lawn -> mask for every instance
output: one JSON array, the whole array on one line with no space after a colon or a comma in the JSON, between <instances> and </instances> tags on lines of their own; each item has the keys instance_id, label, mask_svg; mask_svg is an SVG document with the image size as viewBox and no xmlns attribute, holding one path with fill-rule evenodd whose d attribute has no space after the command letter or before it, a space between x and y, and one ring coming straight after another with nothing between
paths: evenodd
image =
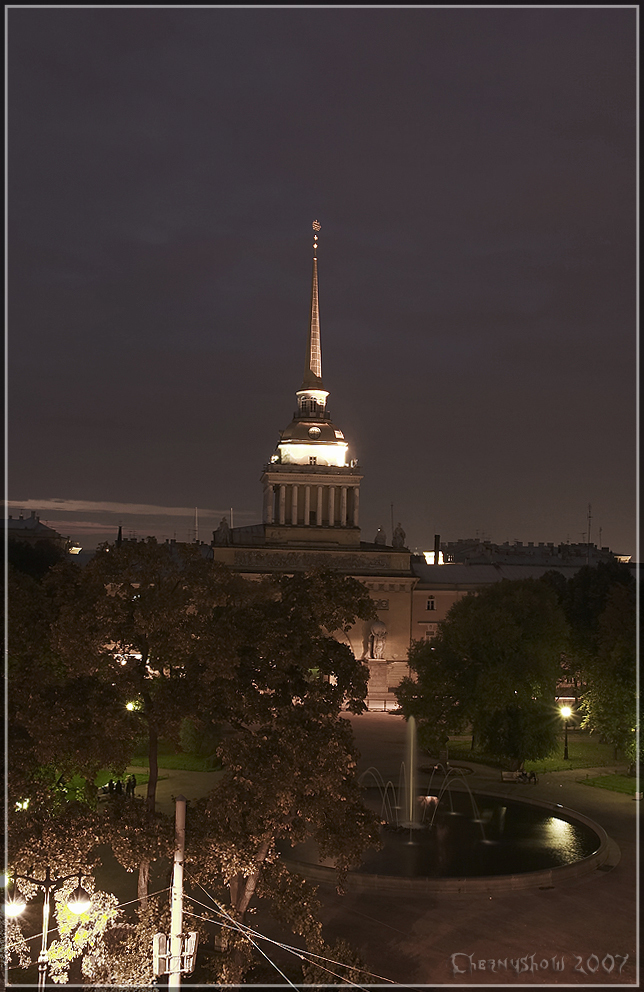
<instances>
[{"instance_id":1,"label":"lawn","mask_svg":"<svg viewBox=\"0 0 644 992\"><path fill-rule=\"evenodd\" d=\"M212 771L221 767L217 758L213 756L205 757L193 754L185 753L169 742L160 741L158 751L158 766L165 769L204 772ZM132 756L129 763L132 766L148 767L148 755L144 751Z\"/></svg>"},{"instance_id":2,"label":"lawn","mask_svg":"<svg viewBox=\"0 0 644 992\"><path fill-rule=\"evenodd\" d=\"M623 758L615 758L613 745L601 743L596 736L583 731L573 731L568 733L568 760L563 759L564 742L562 734L557 752L551 757L537 761L525 761L525 770L540 773L595 767L609 767L625 763ZM470 738L461 737L449 741L449 756L451 760L458 760L478 762L505 769L510 767L509 761L500 759L476 750L471 750Z\"/></svg>"},{"instance_id":3,"label":"lawn","mask_svg":"<svg viewBox=\"0 0 644 992\"><path fill-rule=\"evenodd\" d=\"M578 781L587 785L602 788L621 793L634 796L637 790L637 778L618 774L607 774L592 778L579 779Z\"/></svg>"}]
</instances>

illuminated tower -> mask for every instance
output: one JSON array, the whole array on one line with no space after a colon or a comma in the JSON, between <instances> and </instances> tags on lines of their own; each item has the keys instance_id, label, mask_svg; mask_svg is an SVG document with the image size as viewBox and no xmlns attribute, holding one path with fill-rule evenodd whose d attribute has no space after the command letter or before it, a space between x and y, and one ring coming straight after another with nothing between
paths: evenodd
<instances>
[{"instance_id":1,"label":"illuminated tower","mask_svg":"<svg viewBox=\"0 0 644 992\"><path fill-rule=\"evenodd\" d=\"M289 426L281 433L279 442L269 464L265 466L261 479L264 487L264 522L267 543L307 546L314 544L324 547L360 546L359 515L359 489L361 478L356 461L347 462L348 446L343 434L332 422L326 405L328 396L322 378L318 288L317 253L319 224L316 220L312 225L314 230L311 304L305 370L301 388L296 392L298 407Z\"/></svg>"}]
</instances>

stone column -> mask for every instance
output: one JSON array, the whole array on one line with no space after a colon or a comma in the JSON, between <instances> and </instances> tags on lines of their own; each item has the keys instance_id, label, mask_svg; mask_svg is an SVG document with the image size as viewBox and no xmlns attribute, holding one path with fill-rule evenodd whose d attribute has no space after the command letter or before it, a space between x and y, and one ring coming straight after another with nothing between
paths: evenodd
<instances>
[{"instance_id":1,"label":"stone column","mask_svg":"<svg viewBox=\"0 0 644 992\"><path fill-rule=\"evenodd\" d=\"M296 526L298 522L298 486L293 484L292 489L291 519L292 525Z\"/></svg>"},{"instance_id":2,"label":"stone column","mask_svg":"<svg viewBox=\"0 0 644 992\"><path fill-rule=\"evenodd\" d=\"M329 525L333 528L335 521L335 498L336 486L329 486Z\"/></svg>"},{"instance_id":3,"label":"stone column","mask_svg":"<svg viewBox=\"0 0 644 992\"><path fill-rule=\"evenodd\" d=\"M318 485L317 490L316 520L316 524L318 527L322 525L323 495L323 487Z\"/></svg>"},{"instance_id":4,"label":"stone column","mask_svg":"<svg viewBox=\"0 0 644 992\"><path fill-rule=\"evenodd\" d=\"M340 513L340 522L341 526L346 526L347 520L347 487L342 485L341 490Z\"/></svg>"},{"instance_id":5,"label":"stone column","mask_svg":"<svg viewBox=\"0 0 644 992\"><path fill-rule=\"evenodd\" d=\"M264 492L264 522L269 525L273 523L273 513L274 493L274 489L272 485L267 485Z\"/></svg>"},{"instance_id":6,"label":"stone column","mask_svg":"<svg viewBox=\"0 0 644 992\"><path fill-rule=\"evenodd\" d=\"M279 522L281 526L285 524L286 496L286 485L280 485L279 490Z\"/></svg>"},{"instance_id":7,"label":"stone column","mask_svg":"<svg viewBox=\"0 0 644 992\"><path fill-rule=\"evenodd\" d=\"M353 506L352 523L355 528L359 525L359 487L353 487Z\"/></svg>"},{"instance_id":8,"label":"stone column","mask_svg":"<svg viewBox=\"0 0 644 992\"><path fill-rule=\"evenodd\" d=\"M304 502L304 525L308 527L310 520L310 501L311 489L310 485L305 485Z\"/></svg>"}]
</instances>

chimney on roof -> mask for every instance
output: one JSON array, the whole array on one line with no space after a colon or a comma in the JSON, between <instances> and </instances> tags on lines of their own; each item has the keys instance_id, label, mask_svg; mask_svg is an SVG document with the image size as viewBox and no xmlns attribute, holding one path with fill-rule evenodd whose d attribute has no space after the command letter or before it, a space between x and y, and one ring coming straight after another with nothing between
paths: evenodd
<instances>
[{"instance_id":1,"label":"chimney on roof","mask_svg":"<svg viewBox=\"0 0 644 992\"><path fill-rule=\"evenodd\" d=\"M434 537L434 564L439 564L440 560L440 535L436 534Z\"/></svg>"},{"instance_id":2,"label":"chimney on roof","mask_svg":"<svg viewBox=\"0 0 644 992\"><path fill-rule=\"evenodd\" d=\"M36 519L36 514L35 510L32 510L31 513L31 519Z\"/></svg>"}]
</instances>

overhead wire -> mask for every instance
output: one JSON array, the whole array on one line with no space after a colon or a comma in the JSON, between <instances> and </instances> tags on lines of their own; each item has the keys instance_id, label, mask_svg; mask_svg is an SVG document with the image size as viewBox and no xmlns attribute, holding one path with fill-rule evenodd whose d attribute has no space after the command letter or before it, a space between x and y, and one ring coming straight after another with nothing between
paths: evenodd
<instances>
[{"instance_id":1,"label":"overhead wire","mask_svg":"<svg viewBox=\"0 0 644 992\"><path fill-rule=\"evenodd\" d=\"M238 921L233 921L237 926L228 926L221 924L217 921L203 917L185 910L184 911L184 916L190 916L205 922L214 923L220 926L224 926L228 929L239 932L246 939L268 960L271 965L285 980L293 988L298 989L281 970L278 966L269 956L245 931Z\"/></svg>"},{"instance_id":2,"label":"overhead wire","mask_svg":"<svg viewBox=\"0 0 644 992\"><path fill-rule=\"evenodd\" d=\"M389 984L396 984L393 980L372 973L363 968L352 966L305 949L298 948L280 941L275 940L257 932L246 924L241 924L258 938L272 943L281 948L302 958L306 955L317 960L312 962L323 961L346 969L350 969ZM187 871L192 881L201 888L206 895L215 905L223 917L230 918L218 901L206 888ZM202 903L191 895L191 900L205 909L212 912L212 908ZM341 976L337 976L352 985L356 984ZM208 922L218 922L213 919ZM363 988L363 986L356 985L356 987Z\"/></svg>"},{"instance_id":3,"label":"overhead wire","mask_svg":"<svg viewBox=\"0 0 644 992\"><path fill-rule=\"evenodd\" d=\"M258 933L242 924L236 928L228 926L224 923L195 914L184 910L184 915L191 916L204 922L212 923L226 929L236 929L257 948L282 975L292 987L297 988L283 974L275 963L249 935L250 931L260 939L264 940L293 954L302 960L315 965L334 977L341 979L342 983L367 992L366 987L358 984L320 964L316 961L312 961L307 955L312 955L316 958L341 965L346 968L352 968L352 966L343 964L313 953L305 949L295 948Z\"/></svg>"}]
</instances>

